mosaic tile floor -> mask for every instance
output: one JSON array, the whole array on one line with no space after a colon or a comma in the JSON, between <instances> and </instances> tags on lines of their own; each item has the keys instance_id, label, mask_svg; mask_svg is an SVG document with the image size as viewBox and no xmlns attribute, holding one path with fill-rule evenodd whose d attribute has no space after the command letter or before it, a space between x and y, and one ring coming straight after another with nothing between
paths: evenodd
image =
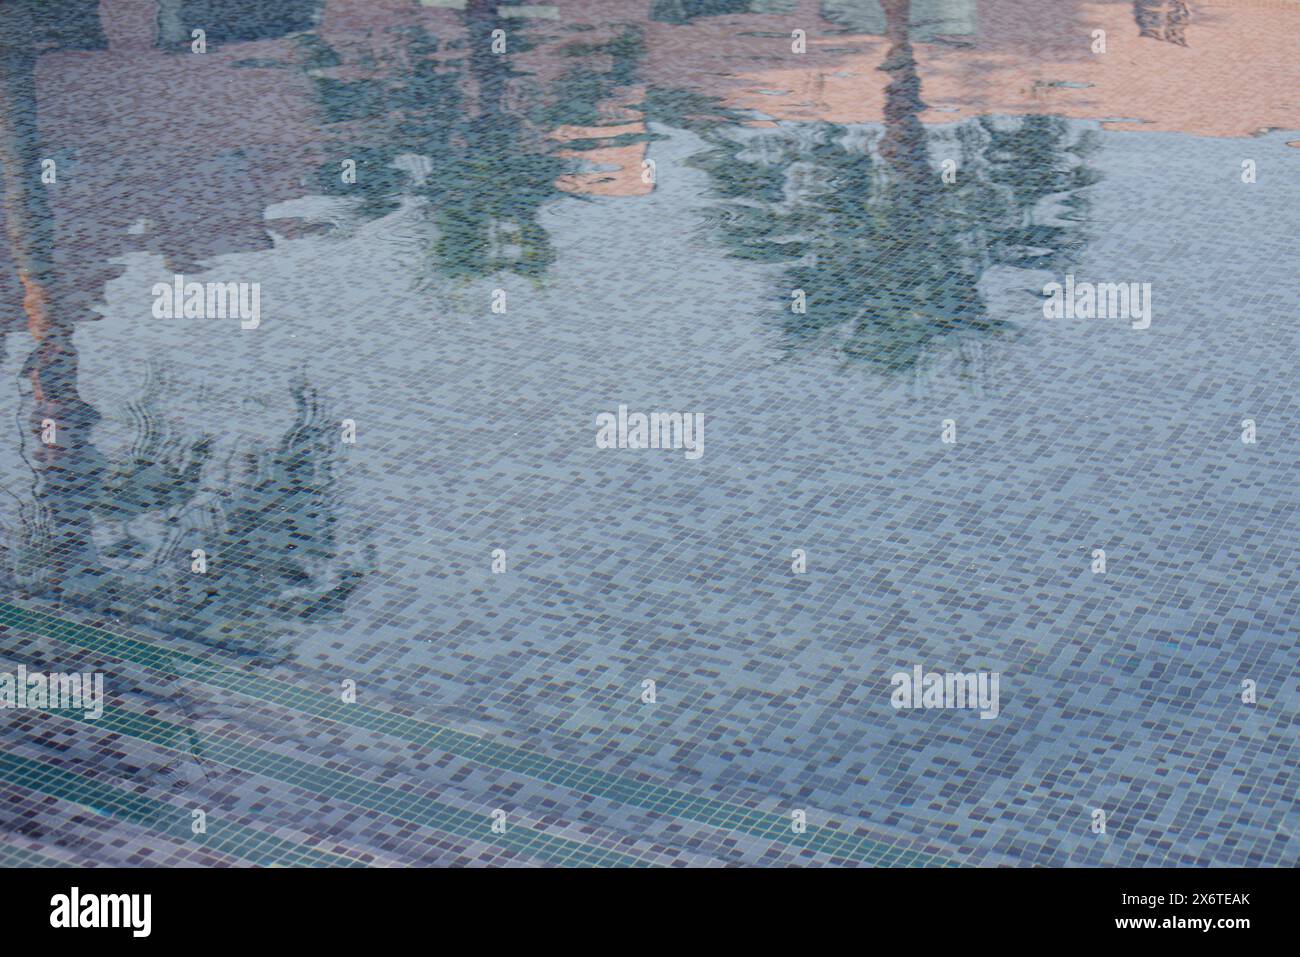
<instances>
[{"instance_id":1,"label":"mosaic tile floor","mask_svg":"<svg viewBox=\"0 0 1300 957\"><path fill-rule=\"evenodd\" d=\"M0 708L0 866L1295 866L1300 629L1300 404L1296 398L1300 182L1300 2L1040 4L1026 0L593 0L536 5L473 1L19 0L0 19L0 165L4 175L0 421L13 423L0 447L0 706L6 673L102 674L102 715L50 704ZM916 668L1001 676L996 718L969 708L895 708L891 678ZM703 450L599 447L598 415L631 411L703 414ZM1077 282L1149 284L1149 318L1045 318L1044 288ZM178 282L257 284L260 314L159 317L158 294Z\"/></svg>"}]
</instances>

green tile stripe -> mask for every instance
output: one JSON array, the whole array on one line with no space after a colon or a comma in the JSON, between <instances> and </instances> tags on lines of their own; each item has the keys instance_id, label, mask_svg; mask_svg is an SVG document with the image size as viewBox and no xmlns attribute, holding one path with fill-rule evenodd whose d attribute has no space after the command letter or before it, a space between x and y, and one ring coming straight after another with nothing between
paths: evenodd
<instances>
[{"instance_id":1,"label":"green tile stripe","mask_svg":"<svg viewBox=\"0 0 1300 957\"><path fill-rule=\"evenodd\" d=\"M954 862L929 854L893 846L811 823L803 834L794 834L789 818L690 794L650 782L639 782L562 759L548 758L519 747L498 743L419 719L343 701L339 696L298 688L285 683L208 663L204 658L164 649L154 643L113 633L0 601L0 622L174 675L184 676L255 699L352 727L386 734L431 750L439 750L501 770L518 773L581 793L715 827L738 832L841 859L882 866L954 866Z\"/></svg>"},{"instance_id":2,"label":"green tile stripe","mask_svg":"<svg viewBox=\"0 0 1300 957\"><path fill-rule=\"evenodd\" d=\"M185 843L200 842L210 849L262 866L365 866L352 859L302 846L239 824L208 817L206 835L193 835L190 810L114 787L49 764L10 753L0 753L0 777L9 783L83 806L116 820L134 824Z\"/></svg>"},{"instance_id":3,"label":"green tile stripe","mask_svg":"<svg viewBox=\"0 0 1300 957\"><path fill-rule=\"evenodd\" d=\"M194 733L183 726L119 707L106 707L99 719L87 719L81 711L44 709L45 714L91 726L95 731L124 735L168 750L194 754L211 761L379 813L464 838L497 845L558 864L603 867L630 867L650 865L620 854L512 823L504 834L492 833L490 816L436 802L415 791L405 791L361 779L336 769L323 767L255 747L219 735Z\"/></svg>"}]
</instances>

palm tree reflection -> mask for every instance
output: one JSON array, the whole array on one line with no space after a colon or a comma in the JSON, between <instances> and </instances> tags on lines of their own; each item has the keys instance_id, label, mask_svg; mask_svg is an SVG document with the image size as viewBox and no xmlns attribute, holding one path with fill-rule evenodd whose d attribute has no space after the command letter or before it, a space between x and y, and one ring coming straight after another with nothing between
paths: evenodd
<instances>
[{"instance_id":1,"label":"palm tree reflection","mask_svg":"<svg viewBox=\"0 0 1300 957\"><path fill-rule=\"evenodd\" d=\"M395 210L403 193L425 200L436 233L427 251L431 270L448 277L473 278L504 271L539 277L555 259L550 237L538 220L542 203L566 195L554 184L569 166L546 147L543 131L509 107L511 86L519 77L510 66L510 53L523 47L527 40L517 23L501 18L496 0L469 0L463 12L464 41L444 44L422 27L408 28L402 52L366 79L341 80L322 73L343 63L342 56L315 33L302 39L306 67L312 76L325 122L339 125L340 153L357 159L358 183L342 185L335 162L323 167L318 185L331 195L362 196L361 214L369 216ZM506 54L492 52L493 32L513 23ZM460 45L468 44L468 57L458 56Z\"/></svg>"},{"instance_id":2,"label":"palm tree reflection","mask_svg":"<svg viewBox=\"0 0 1300 957\"><path fill-rule=\"evenodd\" d=\"M1057 269L1081 250L1087 198L1081 190L1096 178L1082 161L1095 145L1087 134L1072 139L1068 125L1057 117L1031 116L1007 123L986 117L934 135L918 119L925 106L909 37L907 0L885 2L889 49L880 69L887 74L883 131L873 142L860 131L829 123L787 126L774 130L718 131L715 148L697 161L710 173L723 202L722 235L732 255L782 265L783 338L787 349L831 348L847 359L866 362L888 371L911 369L939 349L964 343L1012 331L1007 323L990 317L978 284L991 265ZM1040 201L1058 194L1062 202L1046 224L1037 222ZM803 290L808 300L806 314L789 309L792 290ZM954 161L955 183L944 182L942 160ZM931 156L931 139L941 147Z\"/></svg>"},{"instance_id":3,"label":"palm tree reflection","mask_svg":"<svg viewBox=\"0 0 1300 957\"><path fill-rule=\"evenodd\" d=\"M243 651L266 651L286 620L313 620L338 611L373 564L374 552L339 534L339 501L334 470L339 448L337 418L328 414L318 395L303 382L291 389L297 416L275 444L243 444L217 459L212 436L186 436L165 413L166 379L152 366L142 395L127 407L134 437L126 453L105 458L88 438L64 441L32 464L34 478L30 499L21 500L20 528L10 540L4 576L16 590L75 604L173 634ZM195 549L203 551L206 572L195 572Z\"/></svg>"},{"instance_id":4,"label":"palm tree reflection","mask_svg":"<svg viewBox=\"0 0 1300 957\"><path fill-rule=\"evenodd\" d=\"M1184 47L1188 46L1186 35L1186 27L1191 17L1190 5L1186 0L1134 0L1133 6L1135 19L1139 28L1139 36L1168 42Z\"/></svg>"},{"instance_id":5,"label":"palm tree reflection","mask_svg":"<svg viewBox=\"0 0 1300 957\"><path fill-rule=\"evenodd\" d=\"M332 464L339 449L337 424L304 382L293 390L297 418L274 446L255 445L215 463L211 437L182 438L166 421L161 376L152 372L141 399L129 407L136 437L127 456L109 461L93 441L101 414L80 395L72 285L67 264L58 256L54 222L39 174L41 155L35 70L38 54L53 45L63 49L103 48L95 2L64 0L51 4L18 0L0 17L0 163L3 167L5 231L22 286L27 328L34 345L23 366L25 422L20 424L18 446L33 479L26 495L7 489L18 502L18 523L0 549L0 582L12 590L96 609L172 634L190 635L223 645L260 647L287 618L309 618L336 610L360 581L366 563L340 541ZM190 555L198 547L212 557L209 573L193 573Z\"/></svg>"}]
</instances>

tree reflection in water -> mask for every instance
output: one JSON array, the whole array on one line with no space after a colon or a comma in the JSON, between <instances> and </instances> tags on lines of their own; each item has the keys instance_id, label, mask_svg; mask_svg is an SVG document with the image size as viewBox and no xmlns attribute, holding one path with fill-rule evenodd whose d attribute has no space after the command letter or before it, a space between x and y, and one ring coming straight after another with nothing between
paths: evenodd
<instances>
[{"instance_id":1,"label":"tree reflection in water","mask_svg":"<svg viewBox=\"0 0 1300 957\"><path fill-rule=\"evenodd\" d=\"M1085 162L1097 145L1092 131L1076 132L1059 116L981 117L946 129L927 130L918 117L925 105L908 35L907 3L886 4L890 47L880 69L889 74L882 131L826 123L786 124L771 130L718 125L707 136L714 146L694 162L709 173L721 206L717 218L720 235L733 256L782 266L783 342L787 350L831 348L843 357L890 371L912 369L939 348L958 347L1013 331L1006 322L990 317L978 284L990 266L1060 270L1072 263L1086 242L1087 190L1098 176ZM793 290L805 291L807 313L790 310ZM955 182L944 182L944 161L955 161Z\"/></svg>"},{"instance_id":2,"label":"tree reflection in water","mask_svg":"<svg viewBox=\"0 0 1300 957\"><path fill-rule=\"evenodd\" d=\"M426 275L470 279L505 271L536 278L546 271L555 258L550 236L538 221L541 204L564 195L555 182L570 166L547 145L543 128L529 121L509 103L511 84L520 77L511 67L510 52L526 49L526 32L512 28L506 54L492 53L492 33L509 22L499 16L497 4L471 0L462 14L466 38L455 43L442 42L422 27L407 28L399 53L378 55L371 77L339 80L323 73L344 64L345 58L315 33L302 37L303 65L313 79L323 119L338 143L334 151L357 160L357 183L344 184L336 161L324 165L317 184L326 194L360 199L358 214L365 219L395 210L404 194L424 200L434 234L427 247Z\"/></svg>"},{"instance_id":3,"label":"tree reflection in water","mask_svg":"<svg viewBox=\"0 0 1300 957\"><path fill-rule=\"evenodd\" d=\"M139 400L128 406L135 439L126 456L108 460L95 444L103 418L80 394L80 358L72 340L84 307L70 278L81 260L60 249L44 185L29 174L43 157L34 74L38 56L49 49L103 49L105 43L94 2L63 0L55 6L20 0L0 20L0 145L7 241L24 290L23 307L33 346L23 365L18 447L33 480L26 491L7 490L16 501L17 522L0 545L0 583L18 593L73 603L167 632L234 647L262 649L287 621L334 612L355 588L374 557L342 543L336 527L338 507L332 464L340 449L336 420L325 415L320 401L304 382L293 389L297 418L275 445L254 445L220 463L213 461L214 442L207 436L187 438L164 415L163 381L154 369ZM315 8L307 2L294 5L295 18L264 17L231 39L288 29ZM191 572L190 552L200 547L210 556L208 573Z\"/></svg>"}]
</instances>

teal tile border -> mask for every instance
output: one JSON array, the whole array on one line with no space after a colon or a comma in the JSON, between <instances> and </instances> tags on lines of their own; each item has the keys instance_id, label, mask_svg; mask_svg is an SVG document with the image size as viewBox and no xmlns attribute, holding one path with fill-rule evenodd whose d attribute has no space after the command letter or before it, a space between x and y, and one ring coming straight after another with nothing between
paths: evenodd
<instances>
[{"instance_id":1,"label":"teal tile border","mask_svg":"<svg viewBox=\"0 0 1300 957\"><path fill-rule=\"evenodd\" d=\"M352 727L381 733L432 750L440 750L494 768L518 773L595 797L827 855L833 859L882 866L957 866L954 861L810 823L802 835L793 832L788 818L593 769L572 761L551 758L408 716L344 702L338 698L212 664L196 656L161 648L152 642L113 633L0 601L0 625L9 625L177 676L183 676L238 694Z\"/></svg>"},{"instance_id":2,"label":"teal tile border","mask_svg":"<svg viewBox=\"0 0 1300 957\"><path fill-rule=\"evenodd\" d=\"M0 777L11 784L87 807L118 821L128 822L185 843L201 843L211 850L262 866L366 866L360 861L302 846L240 824L209 816L206 835L194 835L191 830L191 811L83 777L73 772L43 762L9 753L0 753Z\"/></svg>"},{"instance_id":3,"label":"teal tile border","mask_svg":"<svg viewBox=\"0 0 1300 957\"><path fill-rule=\"evenodd\" d=\"M149 715L118 708L105 708L102 717L92 720L75 711L45 710L44 715L91 726L97 732L124 735L169 750L196 754L207 760L395 818L456 836L502 847L556 864L577 866L618 867L650 866L645 862L526 827L513 821L503 835L491 832L492 817L438 802L416 792L396 789L357 778L335 768L322 767L215 735L205 735ZM188 833L189 813L185 811L183 823Z\"/></svg>"}]
</instances>

